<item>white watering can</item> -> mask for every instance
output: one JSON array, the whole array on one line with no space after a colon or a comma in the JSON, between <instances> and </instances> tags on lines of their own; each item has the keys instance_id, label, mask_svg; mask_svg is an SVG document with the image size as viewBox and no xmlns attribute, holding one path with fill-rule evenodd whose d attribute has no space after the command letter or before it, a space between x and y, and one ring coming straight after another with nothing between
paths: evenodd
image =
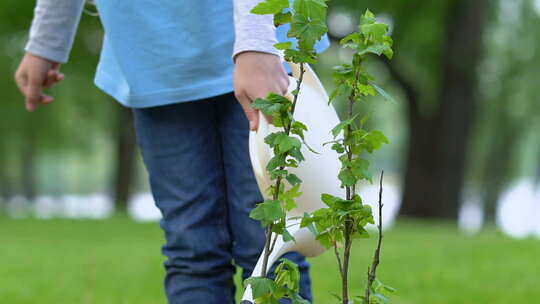
<instances>
[{"instance_id":1,"label":"white watering can","mask_svg":"<svg viewBox=\"0 0 540 304\"><path fill-rule=\"evenodd\" d=\"M316 210L327 207L320 199L321 193L327 193L337 196L341 195L343 191L337 178L341 165L335 151L331 150L331 144L322 145L335 139L330 132L340 121L333 106L328 104L328 95L313 70L306 63L304 77L294 114L295 119L307 125L308 129L305 133L305 142L319 154L312 153L303 145L302 150L305 160L299 164L298 168L287 169L292 173L296 174L303 182L300 189L303 194L296 199L297 207L287 213L287 228L290 234L294 236L295 241L284 242L281 236L277 239L273 252L269 256L268 265L274 264L283 254L293 251L298 252L307 257L313 257L321 254L325 249L307 228L300 228L300 221L293 218L303 216L305 212L311 213ZM259 111L259 129L250 133L249 141L250 157L254 172L259 188L265 199L272 199L267 196L267 190L273 182L265 168L267 163L273 156L273 151L263 140L269 134L280 130L269 123L265 116ZM300 65L290 64L293 76L290 80L289 93L288 97L292 98L291 92L296 88L298 78L300 74ZM242 299L242 303L254 303L251 289L248 285ZM263 259L263 255L261 255L254 269L252 276L261 276Z\"/></svg>"}]
</instances>

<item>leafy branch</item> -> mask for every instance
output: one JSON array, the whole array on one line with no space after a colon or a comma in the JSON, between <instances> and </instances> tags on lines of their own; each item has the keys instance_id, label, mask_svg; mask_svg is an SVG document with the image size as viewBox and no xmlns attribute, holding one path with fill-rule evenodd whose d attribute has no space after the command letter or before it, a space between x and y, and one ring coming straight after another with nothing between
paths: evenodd
<instances>
[{"instance_id":1,"label":"leafy branch","mask_svg":"<svg viewBox=\"0 0 540 304\"><path fill-rule=\"evenodd\" d=\"M266 238L263 253L261 276L249 278L246 282L251 285L256 303L276 303L281 297L288 297L295 303L306 303L298 294L299 275L295 275L298 267L288 260L282 259L276 270L276 280L268 280L269 257L274 249L278 236L282 237L284 241L291 241L295 238L288 232L286 212L296 208L295 199L302 194L299 190L302 182L298 176L288 171L289 168L296 168L304 159L301 149L304 141L304 132L308 130L305 125L293 117L305 74L305 64L316 63L318 57L313 45L327 32L326 19L326 0L295 0L291 8L289 0L267 0L260 2L251 12L255 14L273 14L276 27L290 22L291 27L287 37L296 39L298 45L294 47L292 42L284 42L274 45L278 49L284 51L285 59L300 65L300 73L296 83L296 88L291 92L293 99L272 92L264 99L256 99L251 106L271 118L274 125L282 130L269 134L265 139L265 143L271 147L274 155L265 167L274 183L267 189L270 199L263 201L252 210L250 217L261 222L265 229ZM280 276L290 278L287 280L280 280ZM290 186L286 187L285 180Z\"/></svg>"},{"instance_id":2,"label":"leafy branch","mask_svg":"<svg viewBox=\"0 0 540 304\"><path fill-rule=\"evenodd\" d=\"M334 137L331 148L336 151L341 162L341 168L337 178L341 181L341 187L345 189L345 198L338 197L328 194L322 194L321 199L328 207L316 211L312 214L304 217L301 224L304 227L315 225L318 240L327 248L333 247L342 281L342 292L340 300L344 304L352 303L349 288L349 272L352 244L355 239L370 237L365 228L367 224L374 224L371 207L365 204L357 193L356 185L362 180L372 182L372 177L369 171L369 161L363 157L364 152L372 153L389 142L385 135L379 131L369 131L363 128L367 118L354 113L354 106L363 102L370 96L380 95L387 100L393 100L388 93L374 83L374 77L368 73L365 66L371 55L379 56L383 55L390 59L393 55L391 38L388 34L388 25L377 22L375 17L369 10L361 17L359 30L347 36L340 42L343 47L353 49L354 55L351 63L339 65L333 74L336 90L331 94L330 103L341 95L347 99L347 117L331 130ZM380 247L376 254L376 260L370 269L370 273L372 280L369 284L371 290L377 267Z\"/></svg>"}]
</instances>

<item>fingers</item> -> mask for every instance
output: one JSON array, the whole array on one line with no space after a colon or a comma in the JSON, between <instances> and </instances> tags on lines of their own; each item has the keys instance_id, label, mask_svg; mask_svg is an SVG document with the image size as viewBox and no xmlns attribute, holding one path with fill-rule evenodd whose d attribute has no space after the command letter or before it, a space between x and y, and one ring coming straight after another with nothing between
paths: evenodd
<instances>
[{"instance_id":1,"label":"fingers","mask_svg":"<svg viewBox=\"0 0 540 304\"><path fill-rule=\"evenodd\" d=\"M18 88L20 92L24 95L26 95L27 78L26 75L19 71L17 71L17 73L15 75L15 81Z\"/></svg>"},{"instance_id":2,"label":"fingers","mask_svg":"<svg viewBox=\"0 0 540 304\"><path fill-rule=\"evenodd\" d=\"M47 74L44 80L39 79L41 78L36 78L28 80L25 87L23 85L23 92L25 92L26 100L26 109L30 112L35 111L39 105L47 105L53 102L54 98L50 96L43 93L43 89L50 87L56 83L64 78L63 74L51 70Z\"/></svg>"},{"instance_id":3,"label":"fingers","mask_svg":"<svg viewBox=\"0 0 540 304\"><path fill-rule=\"evenodd\" d=\"M259 122L259 119L258 110L252 108L251 105L252 101L244 92L240 92L240 93L236 95L236 97L243 109L249 122L249 126L250 130L257 130Z\"/></svg>"},{"instance_id":4,"label":"fingers","mask_svg":"<svg viewBox=\"0 0 540 304\"><path fill-rule=\"evenodd\" d=\"M31 112L35 110L40 102L42 93L42 85L43 81L41 79L37 78L30 78L27 83L25 95L26 95L26 109Z\"/></svg>"},{"instance_id":5,"label":"fingers","mask_svg":"<svg viewBox=\"0 0 540 304\"><path fill-rule=\"evenodd\" d=\"M43 87L46 88L50 88L54 85L60 81L64 79L65 75L56 70L49 70L47 74L47 76L43 84Z\"/></svg>"}]
</instances>

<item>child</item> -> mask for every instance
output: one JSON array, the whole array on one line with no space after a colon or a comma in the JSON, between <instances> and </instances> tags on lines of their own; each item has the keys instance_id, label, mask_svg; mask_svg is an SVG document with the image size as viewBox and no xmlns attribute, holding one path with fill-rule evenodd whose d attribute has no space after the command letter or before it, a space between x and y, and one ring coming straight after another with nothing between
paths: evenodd
<instances>
[{"instance_id":1,"label":"child","mask_svg":"<svg viewBox=\"0 0 540 304\"><path fill-rule=\"evenodd\" d=\"M165 288L169 303L234 303L235 288L233 282L235 265L242 268L244 279L249 276L262 250L265 236L260 224L249 218L249 212L262 199L253 175L248 153L248 133L258 127L257 113L250 108L250 103L257 98L266 96L270 92L285 93L288 86L287 74L281 62L281 54L272 46L278 41L271 16L254 16L249 10L262 0L166 0L156 1L134 0L127 1L97 0L96 4L105 30L104 43L95 79L96 85L123 105L133 109L137 137L149 175L153 196L163 215L161 222L167 240L162 252L167 256ZM26 108L30 111L53 102L53 97L44 94L43 89L51 87L65 77L59 70L60 63L66 63L85 0L38 0L26 53L16 73L17 84L26 98ZM288 257L299 264L301 272L301 295L311 301L309 266L302 256L293 252ZM287 29L279 29L279 35L283 36ZM317 46L324 49L327 40Z\"/></svg>"}]
</instances>

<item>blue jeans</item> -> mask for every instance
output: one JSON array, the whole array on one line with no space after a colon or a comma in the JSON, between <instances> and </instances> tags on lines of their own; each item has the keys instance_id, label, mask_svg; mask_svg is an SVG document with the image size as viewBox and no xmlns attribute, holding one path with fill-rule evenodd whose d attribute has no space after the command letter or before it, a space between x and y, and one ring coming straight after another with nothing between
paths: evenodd
<instances>
[{"instance_id":1,"label":"blue jeans","mask_svg":"<svg viewBox=\"0 0 540 304\"><path fill-rule=\"evenodd\" d=\"M260 224L248 217L251 209L263 200L253 175L248 152L248 122L239 104L232 93L203 100L134 110L135 123L138 141L141 148L145 164L149 172L152 192L157 205L163 215L160 225L165 233L166 243L163 247L163 254L167 257L166 266L165 290L170 304L225 304L234 303L235 287L233 281L236 266L242 267L244 279L250 276L264 245L264 231ZM292 252L286 257L299 264L302 276L301 283L301 295L311 301L311 291L309 273L309 265L302 256Z\"/></svg>"}]
</instances>

